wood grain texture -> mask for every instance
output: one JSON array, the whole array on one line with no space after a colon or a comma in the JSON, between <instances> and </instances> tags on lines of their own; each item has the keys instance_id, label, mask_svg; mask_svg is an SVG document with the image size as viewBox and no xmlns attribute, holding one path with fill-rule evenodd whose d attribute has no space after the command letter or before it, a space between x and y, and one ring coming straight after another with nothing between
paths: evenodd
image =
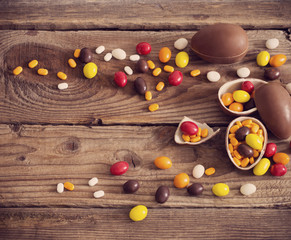
<instances>
[{"instance_id":1,"label":"wood grain texture","mask_svg":"<svg viewBox=\"0 0 291 240\"><path fill-rule=\"evenodd\" d=\"M163 126L151 127L129 126L92 127L74 126L14 126L0 125L0 153L1 157L0 174L0 207L25 207L34 206L57 207L116 207L143 204L152 208L175 207L237 207L241 208L258 207L291 207L291 194L290 190L291 178L290 172L280 178L274 177L269 174L259 177L253 175L252 171L242 171L235 168L227 156L224 145L225 128L222 128L219 135L205 143L198 146L178 145L174 142L173 137L176 127ZM178 189L173 186L174 175L184 172L192 176L192 169L196 164L201 164L206 167L216 167L216 173L212 176L205 176L199 180L190 176L191 182L201 182L205 189L204 194L196 198L190 197L185 189ZM155 203L154 196L157 188L163 184L170 188L171 195L169 200L163 205ZM127 161L131 167L125 175L119 176L112 176L109 170L111 165L118 161ZM229 195L224 198L215 197L211 191L212 186L220 181L228 184L231 190ZM159 170L153 165L154 158L165 155L171 158L173 162L173 167L167 170ZM122 186L128 179L135 179L139 181L141 186L136 194L129 195L123 193ZM253 182L257 187L257 192L249 197L242 196L239 191L241 185L248 182ZM75 184L75 190L71 192L67 191L61 194L56 193L56 183L69 181ZM291 154L288 141L277 141L273 138L269 139L278 143L278 150ZM93 199L93 193L101 189L105 191L105 197L100 199ZM99 177L99 183L94 187L88 187L88 180L93 177Z\"/></svg>"},{"instance_id":2,"label":"wood grain texture","mask_svg":"<svg viewBox=\"0 0 291 240\"><path fill-rule=\"evenodd\" d=\"M291 24L290 14L291 8L291 2L282 0L260 0L254 1L250 0L240 1L217 0L201 1L173 0L175 1L159 0L138 1L132 0L119 1L109 0L102 0L96 1L88 0L84 1L72 0L55 1L51 0L45 1L14 0L16 1L2 0L0 12L0 29L28 29L51 30L109 29L146 29L167 30L171 29L188 30L195 30L207 25L219 22L225 22L239 24L248 29L260 28L269 29L289 28Z\"/></svg>"},{"instance_id":3,"label":"wood grain texture","mask_svg":"<svg viewBox=\"0 0 291 240\"><path fill-rule=\"evenodd\" d=\"M121 71L127 65L135 69L135 63L128 60L121 61L113 59L108 63L103 60L104 55L118 47L122 48L126 51L128 56L135 53L135 47L138 42L147 41L152 44L152 53L144 58L153 60L157 66L163 67L158 58L158 52L162 47L167 46L174 52L169 64L175 66L174 59L177 52L173 46L174 41L180 37L186 37L189 41L195 32L164 32L90 31L65 32L25 31L0 31L0 87L0 123L7 123L14 122L44 124L79 124L96 125L101 121L106 124L177 124L185 115L198 121L214 124L226 124L232 119L220 111L217 96L218 89L225 82L237 79L236 70L244 65L251 69L251 77L263 79L264 68L256 66L256 56L261 50L265 50L265 40L275 36L281 42L277 49L270 51L271 54L283 53L287 55L287 59L291 58L291 43L286 37L285 31L248 31L248 35L250 44L249 51L243 62L229 65L214 65L201 60L192 52L188 46L186 50L190 56L190 64L184 69L180 69L184 75L183 83L176 87L168 85L167 81L168 73L164 72L158 77L153 77L151 73L143 74L136 73L128 78L128 84L124 89L116 86L113 80L115 71ZM106 51L100 55L94 54L93 61L98 65L98 73L96 77L90 80L84 78L82 72L82 65L79 61L76 69L72 69L67 65L67 60L72 57L75 48L89 47L93 52L96 47L103 44L106 46ZM148 87L153 93L153 100L145 101L144 97L137 94L134 89L133 82L140 75L146 80ZM44 77L37 75L36 70L26 67L28 62L33 59L39 59L39 67L46 67L49 71L49 75ZM68 76L69 89L63 91L57 90L57 84L63 81L56 78L57 71L64 71ZM291 62L287 61L281 68L280 80L285 83L290 82ZM210 83L206 78L206 73L211 70L215 70L221 73L221 80L216 83ZM163 81L167 84L163 92L158 92L154 89L158 81ZM161 108L157 111L152 113L148 111L148 106L152 103L158 103ZM12 75L12 70L19 65L24 67L23 73L17 76ZM190 71L199 68L202 74L194 78L189 75Z\"/></svg>"},{"instance_id":4,"label":"wood grain texture","mask_svg":"<svg viewBox=\"0 0 291 240\"><path fill-rule=\"evenodd\" d=\"M9 209L0 209L0 233L3 239L85 239L177 239L213 239L220 240L231 239L235 240L242 239L262 240L271 239L289 240L291 237L290 229L291 213L291 209L255 209L222 209L216 208L198 209L194 208L188 209L149 209L147 218L141 222L133 222L127 217L131 207L116 209L97 208L87 209L70 208L66 209L29 208Z\"/></svg>"}]
</instances>

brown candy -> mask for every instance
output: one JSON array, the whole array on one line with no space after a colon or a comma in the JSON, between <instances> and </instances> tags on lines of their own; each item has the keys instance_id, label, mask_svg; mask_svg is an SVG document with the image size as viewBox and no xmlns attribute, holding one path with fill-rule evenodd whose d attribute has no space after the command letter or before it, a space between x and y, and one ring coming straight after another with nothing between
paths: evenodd
<instances>
[{"instance_id":1,"label":"brown candy","mask_svg":"<svg viewBox=\"0 0 291 240\"><path fill-rule=\"evenodd\" d=\"M135 180L131 180L127 181L125 184L124 182L123 189L126 194L127 193L132 193L136 192L139 188L139 182Z\"/></svg>"},{"instance_id":2,"label":"brown candy","mask_svg":"<svg viewBox=\"0 0 291 240\"><path fill-rule=\"evenodd\" d=\"M140 59L136 64L136 70L141 73L146 73L148 70L149 69L147 61L146 61L142 59Z\"/></svg>"},{"instance_id":3,"label":"brown candy","mask_svg":"<svg viewBox=\"0 0 291 240\"><path fill-rule=\"evenodd\" d=\"M244 126L240 128L235 132L235 137L238 141L242 142L240 141L244 141L246 136L250 133L250 129L248 127Z\"/></svg>"},{"instance_id":4,"label":"brown candy","mask_svg":"<svg viewBox=\"0 0 291 240\"><path fill-rule=\"evenodd\" d=\"M279 78L280 76L280 72L278 68L274 67L270 68L265 69L264 73L264 77L269 80L274 80Z\"/></svg>"},{"instance_id":5,"label":"brown candy","mask_svg":"<svg viewBox=\"0 0 291 240\"><path fill-rule=\"evenodd\" d=\"M170 192L168 187L166 186L160 186L157 190L155 196L156 201L159 203L165 203L168 199L170 195Z\"/></svg>"},{"instance_id":6,"label":"brown candy","mask_svg":"<svg viewBox=\"0 0 291 240\"><path fill-rule=\"evenodd\" d=\"M90 49L86 48L82 48L80 54L79 58L81 62L86 63L91 62L92 58L92 53Z\"/></svg>"},{"instance_id":7,"label":"brown candy","mask_svg":"<svg viewBox=\"0 0 291 240\"><path fill-rule=\"evenodd\" d=\"M147 87L146 83L144 79L140 77L138 77L134 82L134 86L138 94L139 93L140 95L144 95L147 89Z\"/></svg>"},{"instance_id":8,"label":"brown candy","mask_svg":"<svg viewBox=\"0 0 291 240\"><path fill-rule=\"evenodd\" d=\"M254 153L253 149L246 144L240 144L237 149L238 153L243 156L243 157L248 158L252 157Z\"/></svg>"},{"instance_id":9,"label":"brown candy","mask_svg":"<svg viewBox=\"0 0 291 240\"><path fill-rule=\"evenodd\" d=\"M194 183L188 187L187 190L187 191L189 194L190 195L194 196L201 195L204 189L202 185L203 184L198 183Z\"/></svg>"}]
</instances>

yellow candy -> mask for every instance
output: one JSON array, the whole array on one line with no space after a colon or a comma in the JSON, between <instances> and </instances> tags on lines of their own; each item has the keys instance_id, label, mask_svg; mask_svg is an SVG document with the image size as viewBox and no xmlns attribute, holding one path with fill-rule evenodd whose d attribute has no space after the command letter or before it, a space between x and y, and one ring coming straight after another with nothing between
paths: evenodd
<instances>
[{"instance_id":1,"label":"yellow candy","mask_svg":"<svg viewBox=\"0 0 291 240\"><path fill-rule=\"evenodd\" d=\"M152 93L150 91L146 91L145 94L145 98L148 102L149 101L152 99Z\"/></svg>"},{"instance_id":2,"label":"yellow candy","mask_svg":"<svg viewBox=\"0 0 291 240\"><path fill-rule=\"evenodd\" d=\"M37 66L38 65L38 61L37 60L33 60L28 63L29 68L33 68Z\"/></svg>"},{"instance_id":3,"label":"yellow candy","mask_svg":"<svg viewBox=\"0 0 291 240\"><path fill-rule=\"evenodd\" d=\"M253 171L254 175L259 176L261 176L265 174L269 168L270 167L270 163L269 159L265 158L262 158L258 164L254 167Z\"/></svg>"},{"instance_id":4,"label":"yellow candy","mask_svg":"<svg viewBox=\"0 0 291 240\"><path fill-rule=\"evenodd\" d=\"M212 189L213 194L214 194L219 197L225 196L228 195L229 191L229 186L227 184L223 183L218 183L214 185Z\"/></svg>"},{"instance_id":5,"label":"yellow candy","mask_svg":"<svg viewBox=\"0 0 291 240\"><path fill-rule=\"evenodd\" d=\"M89 79L90 79L96 76L98 69L97 65L94 63L92 62L90 62L86 64L83 69L84 76Z\"/></svg>"},{"instance_id":6,"label":"yellow candy","mask_svg":"<svg viewBox=\"0 0 291 240\"><path fill-rule=\"evenodd\" d=\"M250 133L252 134L248 134L245 139L247 144L248 145L254 149L257 150L262 149L263 143L260 137L256 134Z\"/></svg>"},{"instance_id":7,"label":"yellow candy","mask_svg":"<svg viewBox=\"0 0 291 240\"><path fill-rule=\"evenodd\" d=\"M159 109L159 105L155 103L153 104L151 104L148 109L149 109L149 111L153 112L158 110Z\"/></svg>"},{"instance_id":8,"label":"yellow candy","mask_svg":"<svg viewBox=\"0 0 291 240\"><path fill-rule=\"evenodd\" d=\"M147 62L148 66L150 69L154 69L155 67L155 65L153 61L149 60Z\"/></svg>"},{"instance_id":9,"label":"yellow candy","mask_svg":"<svg viewBox=\"0 0 291 240\"><path fill-rule=\"evenodd\" d=\"M257 59L257 64L260 66L266 66L269 62L270 58L270 54L266 51L261 51L257 56L256 61Z\"/></svg>"},{"instance_id":10,"label":"yellow candy","mask_svg":"<svg viewBox=\"0 0 291 240\"><path fill-rule=\"evenodd\" d=\"M179 52L176 56L175 61L176 65L181 68L185 68L188 65L189 61L189 55L185 52Z\"/></svg>"},{"instance_id":11,"label":"yellow candy","mask_svg":"<svg viewBox=\"0 0 291 240\"><path fill-rule=\"evenodd\" d=\"M20 66L16 67L13 71L14 76L15 75L19 75L23 70L24 69Z\"/></svg>"},{"instance_id":12,"label":"yellow candy","mask_svg":"<svg viewBox=\"0 0 291 240\"><path fill-rule=\"evenodd\" d=\"M249 101L250 100L250 96L249 93L243 90L237 90L233 92L233 99L237 102L241 103L245 103Z\"/></svg>"},{"instance_id":13,"label":"yellow candy","mask_svg":"<svg viewBox=\"0 0 291 240\"><path fill-rule=\"evenodd\" d=\"M147 207L143 205L138 205L134 207L133 207L130 212L129 215L130 219L134 221L141 221L146 218L148 211Z\"/></svg>"}]
</instances>

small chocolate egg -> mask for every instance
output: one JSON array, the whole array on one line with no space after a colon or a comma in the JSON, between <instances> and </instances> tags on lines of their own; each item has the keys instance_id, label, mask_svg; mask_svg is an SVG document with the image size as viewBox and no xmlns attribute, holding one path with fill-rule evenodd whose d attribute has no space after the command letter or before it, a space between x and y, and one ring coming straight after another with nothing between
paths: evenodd
<instances>
[{"instance_id":1,"label":"small chocolate egg","mask_svg":"<svg viewBox=\"0 0 291 240\"><path fill-rule=\"evenodd\" d=\"M192 37L191 42L191 47L194 52L200 57L206 61L213 63L224 64L228 64L237 62L241 60L246 54L248 50L248 38L246 32L239 26L234 24L222 23L216 23L218 24L211 25L204 28L199 31Z\"/></svg>"}]
</instances>

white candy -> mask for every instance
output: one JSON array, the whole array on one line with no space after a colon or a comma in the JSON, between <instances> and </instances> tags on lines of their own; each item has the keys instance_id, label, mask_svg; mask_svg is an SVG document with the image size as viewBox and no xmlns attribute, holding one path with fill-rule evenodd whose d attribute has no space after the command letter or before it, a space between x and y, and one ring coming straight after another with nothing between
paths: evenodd
<instances>
[{"instance_id":1,"label":"white candy","mask_svg":"<svg viewBox=\"0 0 291 240\"><path fill-rule=\"evenodd\" d=\"M95 186L98 182L98 178L96 177L94 177L88 181L88 185L91 186Z\"/></svg>"},{"instance_id":2,"label":"white candy","mask_svg":"<svg viewBox=\"0 0 291 240\"><path fill-rule=\"evenodd\" d=\"M64 192L64 184L62 183L58 183L57 186L57 192L60 193Z\"/></svg>"},{"instance_id":3,"label":"white candy","mask_svg":"<svg viewBox=\"0 0 291 240\"><path fill-rule=\"evenodd\" d=\"M58 84L58 89L63 90L68 88L68 83L62 83Z\"/></svg>"},{"instance_id":4,"label":"white candy","mask_svg":"<svg viewBox=\"0 0 291 240\"><path fill-rule=\"evenodd\" d=\"M132 61L136 61L140 60L140 56L137 54L133 54L135 55L132 55L128 58Z\"/></svg>"},{"instance_id":5,"label":"white candy","mask_svg":"<svg viewBox=\"0 0 291 240\"><path fill-rule=\"evenodd\" d=\"M182 50L187 47L188 43L188 40L184 38L179 38L179 39L175 41L174 46L176 49L181 50Z\"/></svg>"},{"instance_id":6,"label":"white candy","mask_svg":"<svg viewBox=\"0 0 291 240\"><path fill-rule=\"evenodd\" d=\"M104 52L105 48L102 44L101 46L97 47L95 51L97 54L102 54L100 53Z\"/></svg>"},{"instance_id":7,"label":"white candy","mask_svg":"<svg viewBox=\"0 0 291 240\"><path fill-rule=\"evenodd\" d=\"M289 93L290 95L291 93L291 83L289 83L286 85L286 89Z\"/></svg>"},{"instance_id":8,"label":"white candy","mask_svg":"<svg viewBox=\"0 0 291 240\"><path fill-rule=\"evenodd\" d=\"M94 192L93 196L94 194L94 198L100 198L104 196L105 194L103 190L99 190L99 191Z\"/></svg>"},{"instance_id":9,"label":"white candy","mask_svg":"<svg viewBox=\"0 0 291 240\"><path fill-rule=\"evenodd\" d=\"M241 78L246 78L250 75L250 71L249 68L245 67L241 67L243 68L239 68L237 71L237 75Z\"/></svg>"},{"instance_id":10,"label":"white candy","mask_svg":"<svg viewBox=\"0 0 291 240\"><path fill-rule=\"evenodd\" d=\"M112 56L117 59L120 60L124 60L126 57L126 53L123 49L117 48L118 49L114 49L112 52Z\"/></svg>"},{"instance_id":11,"label":"white candy","mask_svg":"<svg viewBox=\"0 0 291 240\"><path fill-rule=\"evenodd\" d=\"M216 82L220 80L220 74L218 72L214 71L211 71L207 73L207 79L211 82Z\"/></svg>"},{"instance_id":12,"label":"white candy","mask_svg":"<svg viewBox=\"0 0 291 240\"><path fill-rule=\"evenodd\" d=\"M124 70L128 75L132 75L133 74L133 70L128 66L126 66L125 65Z\"/></svg>"},{"instance_id":13,"label":"white candy","mask_svg":"<svg viewBox=\"0 0 291 240\"><path fill-rule=\"evenodd\" d=\"M265 42L267 43L265 44L268 49L274 49L278 47L279 45L279 40L276 38L271 38L273 39L269 39Z\"/></svg>"},{"instance_id":14,"label":"white candy","mask_svg":"<svg viewBox=\"0 0 291 240\"><path fill-rule=\"evenodd\" d=\"M203 165L199 164L197 165L193 168L193 169L192 173L193 177L198 179L199 178L200 178L204 175L205 169Z\"/></svg>"},{"instance_id":15,"label":"white candy","mask_svg":"<svg viewBox=\"0 0 291 240\"><path fill-rule=\"evenodd\" d=\"M246 196L250 195L256 192L256 186L254 184L248 183L243 185L242 185L240 189L241 194L245 195Z\"/></svg>"},{"instance_id":16,"label":"white candy","mask_svg":"<svg viewBox=\"0 0 291 240\"><path fill-rule=\"evenodd\" d=\"M104 60L107 62L111 60L112 58L112 54L111 53L107 53L104 57Z\"/></svg>"}]
</instances>

